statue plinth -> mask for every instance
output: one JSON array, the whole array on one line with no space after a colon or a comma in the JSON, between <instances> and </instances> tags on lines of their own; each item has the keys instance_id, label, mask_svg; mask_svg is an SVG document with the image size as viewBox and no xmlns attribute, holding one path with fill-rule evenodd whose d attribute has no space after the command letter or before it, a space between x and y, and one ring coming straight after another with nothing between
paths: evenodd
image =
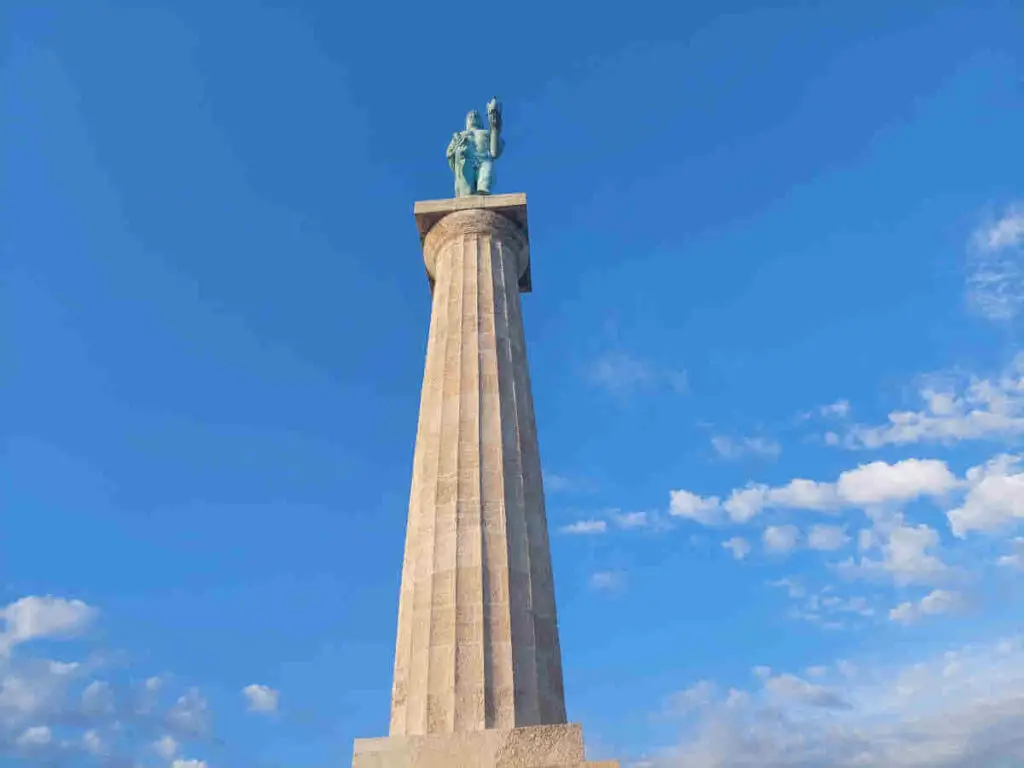
<instances>
[{"instance_id":1,"label":"statue plinth","mask_svg":"<svg viewBox=\"0 0 1024 768\"><path fill-rule=\"evenodd\" d=\"M416 203L414 211L433 297L414 459L401 587L389 737L356 741L353 768L575 768L586 765L614 768L615 763L586 763L580 726L567 723L554 589L541 469L519 294L532 289L525 194L468 196Z\"/></svg>"},{"instance_id":2,"label":"statue plinth","mask_svg":"<svg viewBox=\"0 0 1024 768\"><path fill-rule=\"evenodd\" d=\"M425 244L426 235L434 225L447 215L462 210L493 210L521 227L528 244L527 196L521 192L512 194L467 196L441 200L419 201L414 204L414 215L420 238L421 246ZM532 280L528 252L526 258L526 271L518 282L521 294L532 292ZM431 290L433 290L434 280L428 272Z\"/></svg>"}]
</instances>

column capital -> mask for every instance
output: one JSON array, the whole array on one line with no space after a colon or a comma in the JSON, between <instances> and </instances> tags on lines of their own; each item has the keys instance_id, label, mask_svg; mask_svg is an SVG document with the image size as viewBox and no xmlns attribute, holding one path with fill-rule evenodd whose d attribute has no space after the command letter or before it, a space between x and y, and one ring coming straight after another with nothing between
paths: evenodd
<instances>
[{"instance_id":1,"label":"column capital","mask_svg":"<svg viewBox=\"0 0 1024 768\"><path fill-rule=\"evenodd\" d=\"M437 200L419 201L414 204L414 216L422 247L430 230L447 215L464 210L488 210L499 214L518 225L528 243L527 197L525 193L515 193L496 195L477 195ZM521 293L527 293L532 291L531 267L528 263L525 271L519 279L519 288Z\"/></svg>"}]
</instances>

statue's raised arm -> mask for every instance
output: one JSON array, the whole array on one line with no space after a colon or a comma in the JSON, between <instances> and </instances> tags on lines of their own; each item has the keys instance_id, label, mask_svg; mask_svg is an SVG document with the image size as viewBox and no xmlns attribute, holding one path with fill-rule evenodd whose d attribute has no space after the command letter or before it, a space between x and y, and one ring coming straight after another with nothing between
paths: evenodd
<instances>
[{"instance_id":1,"label":"statue's raised arm","mask_svg":"<svg viewBox=\"0 0 1024 768\"><path fill-rule=\"evenodd\" d=\"M500 156L504 147L504 142L500 134L502 126L502 116L501 105L496 96L487 104L487 110L490 139L490 155L492 159L498 159Z\"/></svg>"},{"instance_id":2,"label":"statue's raised arm","mask_svg":"<svg viewBox=\"0 0 1024 768\"><path fill-rule=\"evenodd\" d=\"M479 112L472 110L467 114L465 130L455 133L448 146L447 153L448 163L455 177L455 197L490 194L495 180L494 161L501 155L504 148L504 141L501 136L502 122L502 106L495 96L487 105L488 128L484 129Z\"/></svg>"}]
</instances>

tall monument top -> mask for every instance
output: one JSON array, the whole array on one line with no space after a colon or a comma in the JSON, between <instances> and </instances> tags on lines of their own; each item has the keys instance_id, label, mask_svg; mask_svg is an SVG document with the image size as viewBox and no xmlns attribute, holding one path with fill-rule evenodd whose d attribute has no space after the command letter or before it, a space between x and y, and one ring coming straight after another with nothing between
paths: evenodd
<instances>
[{"instance_id":1,"label":"tall monument top","mask_svg":"<svg viewBox=\"0 0 1024 768\"><path fill-rule=\"evenodd\" d=\"M479 112L472 109L466 116L465 129L454 133L447 149L447 159L454 176L456 197L476 195L489 195L495 182L494 163L503 152L504 142L501 136L502 122L502 106L495 96L487 105L488 127L483 129Z\"/></svg>"}]
</instances>

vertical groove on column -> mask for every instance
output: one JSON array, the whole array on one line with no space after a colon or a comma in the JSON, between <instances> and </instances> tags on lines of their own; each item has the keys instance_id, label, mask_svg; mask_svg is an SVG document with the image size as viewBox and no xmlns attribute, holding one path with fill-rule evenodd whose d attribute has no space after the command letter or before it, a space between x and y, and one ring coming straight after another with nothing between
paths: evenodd
<instances>
[{"instance_id":1,"label":"vertical groove on column","mask_svg":"<svg viewBox=\"0 0 1024 768\"><path fill-rule=\"evenodd\" d=\"M554 590L537 433L520 298L517 292L510 296L511 323L519 356L514 370L518 421L522 454L522 474L530 564L530 579L539 722L545 724L564 723L566 719L560 648Z\"/></svg>"},{"instance_id":2,"label":"vertical groove on column","mask_svg":"<svg viewBox=\"0 0 1024 768\"><path fill-rule=\"evenodd\" d=\"M515 726L539 724L536 660L532 613L532 598L527 521L522 475L523 469L520 427L516 386L516 369L518 362L515 304L518 300L518 268L499 239L494 248L492 239L492 259L495 264L496 292L500 297L500 311L503 332L499 354L503 443L503 474L508 530L507 545L509 552L511 626L514 678Z\"/></svg>"},{"instance_id":3,"label":"vertical groove on column","mask_svg":"<svg viewBox=\"0 0 1024 768\"><path fill-rule=\"evenodd\" d=\"M434 525L440 481L445 357L450 336L448 332L448 307L451 286L447 280L439 280L435 286L431 322L432 338L428 338L427 371L421 407L427 420L428 443L424 446L422 467L423 475L419 495L411 500L410 519L415 521L414 560L411 564L413 606L410 619L410 648L408 658L408 679L403 734L427 733L428 681L432 603L432 586Z\"/></svg>"},{"instance_id":4,"label":"vertical groove on column","mask_svg":"<svg viewBox=\"0 0 1024 768\"><path fill-rule=\"evenodd\" d=\"M437 371L440 361L434 341L438 335L439 313L433 310L435 305L432 301L429 325L416 438L400 592L390 733L394 735L406 733L408 728L410 677L412 666L416 584L420 550L420 533L423 515L430 510L424 508L423 499L425 488L432 486L431 465L436 469L436 453L439 437L437 411L439 400L437 393L439 381ZM436 291L435 298L443 295L443 291Z\"/></svg>"},{"instance_id":5,"label":"vertical groove on column","mask_svg":"<svg viewBox=\"0 0 1024 768\"><path fill-rule=\"evenodd\" d=\"M448 259L445 265L445 282L449 284L446 330L440 452L441 460L437 488L434 522L434 547L431 580L432 603L430 629L427 707L427 733L453 731L455 621L454 574L456 523L458 496L461 399L462 310L465 287L462 272L464 249L461 242L447 252Z\"/></svg>"},{"instance_id":6,"label":"vertical groove on column","mask_svg":"<svg viewBox=\"0 0 1024 768\"><path fill-rule=\"evenodd\" d=\"M491 237L482 240L481 281L481 306L485 308L485 320L481 328L481 367L482 371L481 426L483 463L481 474L485 590L484 595L485 624L485 718L487 727L510 727L515 726L514 681L511 633L509 566L507 542L509 538L503 480L503 433L505 422L502 416L501 371L499 361L502 351L501 336L506 335L498 306L496 284L500 277L500 264L495 262Z\"/></svg>"},{"instance_id":7,"label":"vertical groove on column","mask_svg":"<svg viewBox=\"0 0 1024 768\"><path fill-rule=\"evenodd\" d=\"M482 576L481 542L477 532L481 523L480 504L480 449L479 278L480 246L479 237L463 238L462 283L464 288L461 322L462 343L460 366L460 432L456 532L455 602L456 608L454 672L454 731L475 730L483 727Z\"/></svg>"}]
</instances>

